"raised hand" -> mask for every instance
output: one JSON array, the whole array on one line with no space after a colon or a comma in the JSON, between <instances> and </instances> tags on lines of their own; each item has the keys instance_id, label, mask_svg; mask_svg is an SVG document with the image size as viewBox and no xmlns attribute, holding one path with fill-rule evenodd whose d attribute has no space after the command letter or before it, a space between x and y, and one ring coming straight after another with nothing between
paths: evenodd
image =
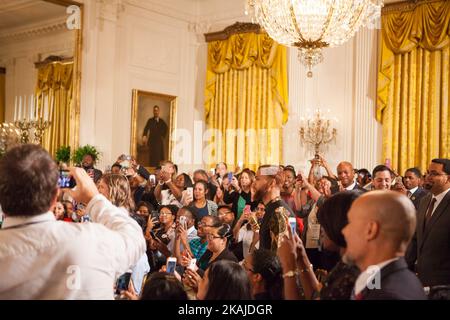
<instances>
[{"instance_id":1,"label":"raised hand","mask_svg":"<svg viewBox=\"0 0 450 320\"><path fill-rule=\"evenodd\" d=\"M94 182L84 169L80 168L72 167L68 170L70 171L70 175L74 178L76 182L76 186L72 189L67 189L70 196L78 203L83 203L88 204L94 196L98 195L99 192Z\"/></svg>"}]
</instances>

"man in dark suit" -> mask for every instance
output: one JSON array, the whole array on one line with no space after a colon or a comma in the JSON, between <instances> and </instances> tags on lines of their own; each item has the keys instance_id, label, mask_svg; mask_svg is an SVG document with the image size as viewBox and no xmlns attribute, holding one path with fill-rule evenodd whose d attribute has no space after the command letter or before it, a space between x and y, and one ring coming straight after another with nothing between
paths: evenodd
<instances>
[{"instance_id":1,"label":"man in dark suit","mask_svg":"<svg viewBox=\"0 0 450 320\"><path fill-rule=\"evenodd\" d=\"M355 180L355 171L352 164L349 162L343 161L338 164L337 169L337 177L341 184L344 189L349 191L356 190L363 192L368 191L359 186L358 184Z\"/></svg>"},{"instance_id":2,"label":"man in dark suit","mask_svg":"<svg viewBox=\"0 0 450 320\"><path fill-rule=\"evenodd\" d=\"M409 242L414 232L416 224L416 214L414 206L408 198L403 194L391 191L371 191L361 196L353 202L348 214L348 224L342 231L347 243L347 248L343 258L344 262L356 265L362 271L355 284L353 299L358 300L395 300L426 299L423 287L418 279L408 268L403 256Z\"/></svg>"},{"instance_id":3,"label":"man in dark suit","mask_svg":"<svg viewBox=\"0 0 450 320\"><path fill-rule=\"evenodd\" d=\"M417 263L416 268L419 278L425 287L450 284L450 159L433 159L429 166L425 183L430 186L430 193L423 197L418 207L416 233L411 244L411 248L406 257L410 268L413 268L415 259L417 256Z\"/></svg>"},{"instance_id":4,"label":"man in dark suit","mask_svg":"<svg viewBox=\"0 0 450 320\"><path fill-rule=\"evenodd\" d=\"M403 180L404 185L407 190L407 194L408 198L412 201L416 209L418 209L420 200L429 192L419 186L421 180L422 174L418 168L410 168L406 170Z\"/></svg>"},{"instance_id":5,"label":"man in dark suit","mask_svg":"<svg viewBox=\"0 0 450 320\"><path fill-rule=\"evenodd\" d=\"M164 139L167 135L168 127L166 123L159 116L160 111L159 106L155 105L153 111L154 117L150 118L147 122L143 132L143 141L146 142L149 148L149 166L154 167L158 166L162 160L165 160L164 151Z\"/></svg>"}]
</instances>

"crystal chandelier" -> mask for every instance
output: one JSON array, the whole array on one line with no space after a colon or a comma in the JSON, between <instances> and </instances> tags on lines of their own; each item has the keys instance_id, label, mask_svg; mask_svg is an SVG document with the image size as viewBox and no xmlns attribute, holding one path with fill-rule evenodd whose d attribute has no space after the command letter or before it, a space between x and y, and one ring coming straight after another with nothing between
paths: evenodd
<instances>
[{"instance_id":1,"label":"crystal chandelier","mask_svg":"<svg viewBox=\"0 0 450 320\"><path fill-rule=\"evenodd\" d=\"M361 27L375 23L381 14L382 0L247 0L246 9L246 14L251 13L258 23L264 28L271 38L281 44L299 49L299 59L309 70L308 77L312 76L311 68L323 61L322 48L338 46L349 40Z\"/></svg>"}]
</instances>

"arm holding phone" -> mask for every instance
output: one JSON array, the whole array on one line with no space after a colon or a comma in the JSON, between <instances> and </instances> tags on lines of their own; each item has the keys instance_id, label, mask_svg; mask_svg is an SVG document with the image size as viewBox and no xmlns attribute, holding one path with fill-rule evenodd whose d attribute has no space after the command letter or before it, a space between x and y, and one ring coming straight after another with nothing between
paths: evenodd
<instances>
[{"instance_id":1,"label":"arm holding phone","mask_svg":"<svg viewBox=\"0 0 450 320\"><path fill-rule=\"evenodd\" d=\"M181 263L183 260L183 255L181 251L181 243L183 246L185 251L186 251L191 255L189 256L193 256L189 244L187 240L187 232L185 228L181 225L179 225L176 231L176 235L174 247L174 255Z\"/></svg>"},{"instance_id":2,"label":"arm holding phone","mask_svg":"<svg viewBox=\"0 0 450 320\"><path fill-rule=\"evenodd\" d=\"M233 229L233 238L235 242L238 242L239 238L239 233L241 228L245 221L249 221L251 213L252 212L246 211L247 205L239 219L236 223Z\"/></svg>"},{"instance_id":3,"label":"arm holding phone","mask_svg":"<svg viewBox=\"0 0 450 320\"><path fill-rule=\"evenodd\" d=\"M337 178L332 171L328 163L323 156L319 154L319 159L322 165L325 169L327 173L328 176L333 179L338 180Z\"/></svg>"},{"instance_id":4,"label":"arm holding phone","mask_svg":"<svg viewBox=\"0 0 450 320\"><path fill-rule=\"evenodd\" d=\"M68 190L69 194L79 203L87 203L86 210L89 214L93 222L104 225L110 231L101 234L102 238L102 242L108 246L110 251L111 262L116 272L122 274L126 272L130 265L134 265L141 257L145 252L146 246L141 227L129 216L108 201L103 195L99 194L98 190L94 182L82 168L71 168L70 172L76 181L77 186L73 189Z\"/></svg>"}]
</instances>

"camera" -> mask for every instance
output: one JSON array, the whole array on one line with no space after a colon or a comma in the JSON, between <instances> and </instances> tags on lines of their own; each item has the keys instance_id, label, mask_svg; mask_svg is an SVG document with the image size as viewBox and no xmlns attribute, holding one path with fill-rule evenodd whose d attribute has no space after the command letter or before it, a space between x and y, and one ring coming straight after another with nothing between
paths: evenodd
<instances>
[{"instance_id":1,"label":"camera","mask_svg":"<svg viewBox=\"0 0 450 320\"><path fill-rule=\"evenodd\" d=\"M122 290L123 291L129 290L128 289L131 278L131 274L132 273L129 272L125 273L118 278L116 285L116 294L120 294Z\"/></svg>"},{"instance_id":2,"label":"camera","mask_svg":"<svg viewBox=\"0 0 450 320\"><path fill-rule=\"evenodd\" d=\"M75 187L76 184L74 178L70 176L70 172L67 170L60 170L59 175L58 182L58 186L61 188L71 188Z\"/></svg>"}]
</instances>

